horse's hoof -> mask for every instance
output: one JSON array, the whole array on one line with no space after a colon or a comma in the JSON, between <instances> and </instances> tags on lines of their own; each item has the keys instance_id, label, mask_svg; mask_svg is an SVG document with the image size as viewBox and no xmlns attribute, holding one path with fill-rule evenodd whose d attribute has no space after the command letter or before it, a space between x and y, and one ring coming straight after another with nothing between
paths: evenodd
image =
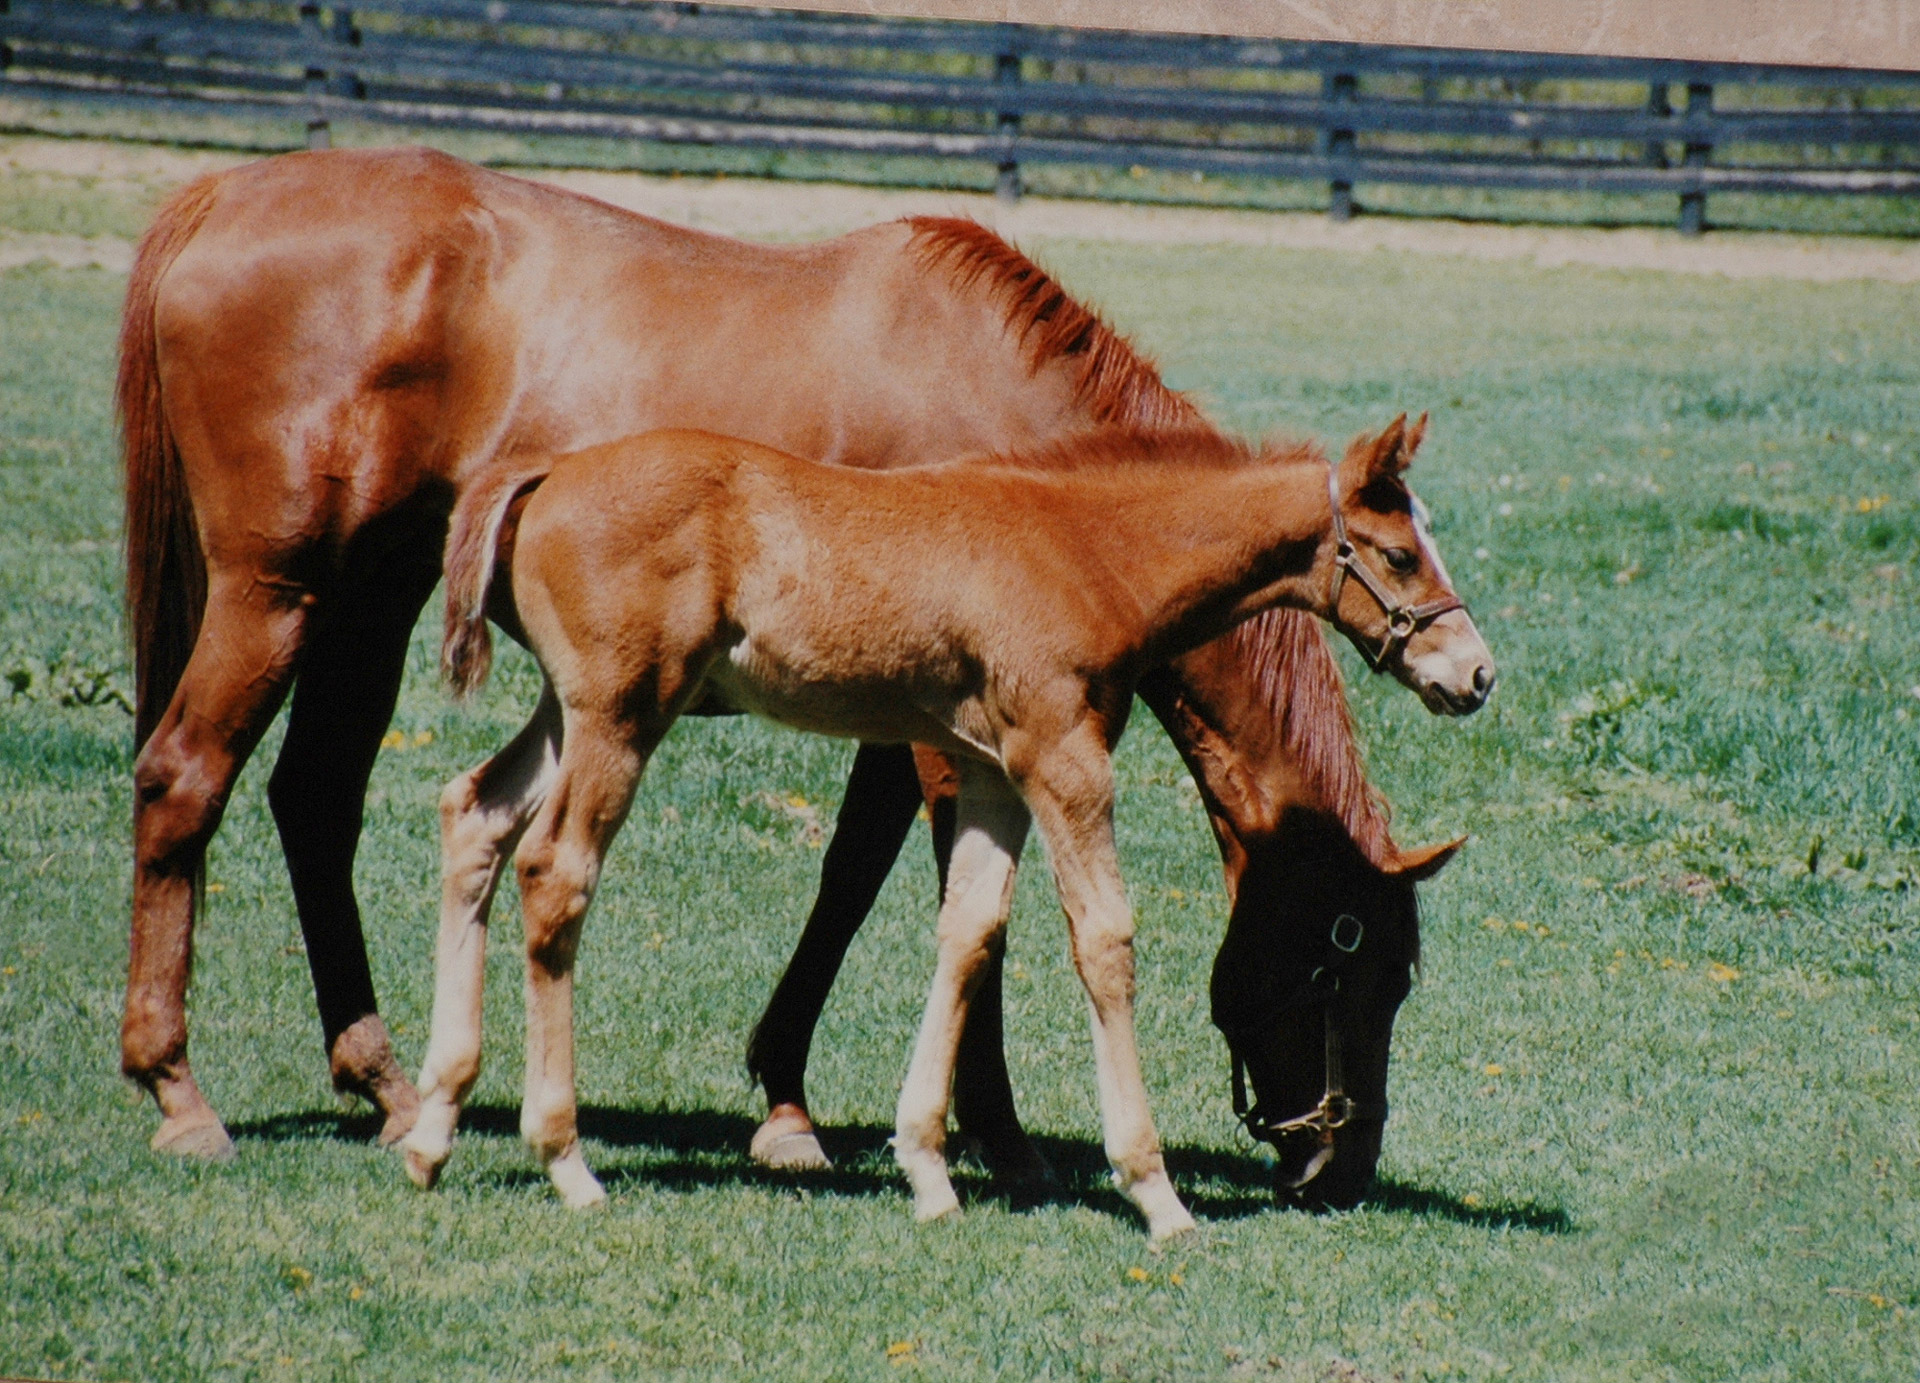
<instances>
[{"instance_id":1,"label":"horse's hoof","mask_svg":"<svg viewBox=\"0 0 1920 1383\"><path fill-rule=\"evenodd\" d=\"M365 1099L385 1116L379 1139L380 1146L390 1146L404 1138L412 1129L420 1111L420 1097L393 1055L387 1031L378 1015L364 1015L334 1040L330 1062L336 1090Z\"/></svg>"},{"instance_id":2,"label":"horse's hoof","mask_svg":"<svg viewBox=\"0 0 1920 1383\"><path fill-rule=\"evenodd\" d=\"M403 1144L404 1164L407 1176L414 1185L423 1190L433 1190L447 1160L445 1156L434 1157L418 1149Z\"/></svg>"},{"instance_id":3,"label":"horse's hoof","mask_svg":"<svg viewBox=\"0 0 1920 1383\"><path fill-rule=\"evenodd\" d=\"M1177 1207L1177 1214L1168 1214L1149 1220L1148 1226L1150 1238L1156 1244L1165 1242L1193 1232L1197 1229L1196 1223L1184 1207Z\"/></svg>"},{"instance_id":4,"label":"horse's hoof","mask_svg":"<svg viewBox=\"0 0 1920 1383\"><path fill-rule=\"evenodd\" d=\"M235 1146L218 1117L208 1113L166 1118L149 1144L153 1150L171 1155L221 1163L232 1161L236 1154Z\"/></svg>"},{"instance_id":5,"label":"horse's hoof","mask_svg":"<svg viewBox=\"0 0 1920 1383\"><path fill-rule=\"evenodd\" d=\"M420 1111L420 1100L411 1083L404 1083L397 1089L389 1087L384 1093L392 1097L390 1104L377 1101L386 1112L386 1117L378 1138L379 1147L390 1147L398 1143L411 1132L417 1121Z\"/></svg>"},{"instance_id":6,"label":"horse's hoof","mask_svg":"<svg viewBox=\"0 0 1920 1383\"><path fill-rule=\"evenodd\" d=\"M750 1157L759 1164L773 1170L795 1172L830 1170L833 1165L812 1131L773 1131L765 1124L756 1133L750 1145Z\"/></svg>"},{"instance_id":7,"label":"horse's hoof","mask_svg":"<svg viewBox=\"0 0 1920 1383\"><path fill-rule=\"evenodd\" d=\"M1032 1143L1022 1135L1012 1139L991 1141L974 1138L967 1139L967 1149L986 1169L996 1185L1003 1190L1026 1195L1051 1193L1059 1190L1059 1182L1051 1165Z\"/></svg>"},{"instance_id":8,"label":"horse's hoof","mask_svg":"<svg viewBox=\"0 0 1920 1383\"><path fill-rule=\"evenodd\" d=\"M566 1207L576 1210L596 1209L607 1204L607 1195L602 1185L589 1169L576 1143L571 1150L550 1162L547 1169L551 1181Z\"/></svg>"},{"instance_id":9,"label":"horse's hoof","mask_svg":"<svg viewBox=\"0 0 1920 1383\"><path fill-rule=\"evenodd\" d=\"M950 1186L943 1189L944 1193L937 1191L916 1195L914 1209L916 1223L926 1224L944 1220L958 1220L961 1216L961 1206Z\"/></svg>"}]
</instances>

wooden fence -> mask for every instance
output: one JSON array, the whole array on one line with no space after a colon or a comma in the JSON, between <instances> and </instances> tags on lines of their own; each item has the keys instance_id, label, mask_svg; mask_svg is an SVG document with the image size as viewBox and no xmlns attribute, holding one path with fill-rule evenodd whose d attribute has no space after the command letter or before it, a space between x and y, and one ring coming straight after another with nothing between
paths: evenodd
<instances>
[{"instance_id":1,"label":"wooden fence","mask_svg":"<svg viewBox=\"0 0 1920 1383\"><path fill-rule=\"evenodd\" d=\"M317 145L337 118L673 143L944 158L993 166L1003 195L1018 196L1023 163L1161 169L1238 178L1306 180L1327 185L1332 216L1353 215L1355 184L1413 184L1676 195L1681 229L1700 232L1712 192L1911 196L1920 192L1920 73L1414 48L853 17L623 0L370 0L355 7L189 0L135 7L106 0L0 0L0 93L303 116Z\"/></svg>"}]
</instances>

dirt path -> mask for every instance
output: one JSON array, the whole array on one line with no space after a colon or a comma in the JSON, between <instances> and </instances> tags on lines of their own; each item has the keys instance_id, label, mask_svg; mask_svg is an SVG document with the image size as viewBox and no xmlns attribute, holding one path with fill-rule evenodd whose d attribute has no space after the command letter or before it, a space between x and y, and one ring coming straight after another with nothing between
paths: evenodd
<instances>
[{"instance_id":1,"label":"dirt path","mask_svg":"<svg viewBox=\"0 0 1920 1383\"><path fill-rule=\"evenodd\" d=\"M1232 244L1359 253L1387 252L1704 275L1822 281L1861 279L1895 283L1920 283L1920 242L1859 237L1720 232L1690 241L1669 230L1503 226L1432 220L1364 218L1339 226L1320 215L1138 206L1030 198L1011 208L986 195L747 179L678 177L589 171L537 171L528 175L637 211L705 229L757 238L815 238L901 215L927 212L973 216L1017 240L1075 239L1159 244ZM163 188L246 160L241 156L103 141L0 137L0 176L19 173ZM122 238L13 234L0 229L0 270L35 261L126 270L131 244Z\"/></svg>"}]
</instances>

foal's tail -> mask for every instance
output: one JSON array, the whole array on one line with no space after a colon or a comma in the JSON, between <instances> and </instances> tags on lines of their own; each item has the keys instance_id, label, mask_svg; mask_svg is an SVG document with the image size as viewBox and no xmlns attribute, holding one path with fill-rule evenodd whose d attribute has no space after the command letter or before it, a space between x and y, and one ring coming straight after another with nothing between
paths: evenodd
<instances>
[{"instance_id":1,"label":"foal's tail","mask_svg":"<svg viewBox=\"0 0 1920 1383\"><path fill-rule=\"evenodd\" d=\"M161 395L156 344L155 305L161 278L207 217L220 174L191 182L165 205L138 245L129 283L119 341L120 355L116 394L124 441L126 596L126 620L135 663L135 748L145 744L171 700L198 636L206 599L207 574L192 503L176 442L167 420Z\"/></svg>"},{"instance_id":2,"label":"foal's tail","mask_svg":"<svg viewBox=\"0 0 1920 1383\"><path fill-rule=\"evenodd\" d=\"M487 614L488 597L499 561L504 526L516 500L540 484L552 470L555 459L549 456L509 456L486 467L462 492L453 510L445 555L445 621L441 672L455 695L464 698L484 684L491 665L492 643Z\"/></svg>"}]
</instances>

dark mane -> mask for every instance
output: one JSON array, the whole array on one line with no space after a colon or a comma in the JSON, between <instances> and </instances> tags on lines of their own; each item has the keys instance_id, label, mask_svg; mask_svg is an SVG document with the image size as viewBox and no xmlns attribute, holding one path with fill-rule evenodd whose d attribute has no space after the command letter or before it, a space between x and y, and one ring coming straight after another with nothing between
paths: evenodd
<instances>
[{"instance_id":1,"label":"dark mane","mask_svg":"<svg viewBox=\"0 0 1920 1383\"><path fill-rule=\"evenodd\" d=\"M1092 311L1074 299L1038 265L986 226L961 218L907 217L914 246L925 264L946 271L960 288L981 285L999 300L1007 326L1023 344L1031 369L1059 360L1071 363L1077 400L1097 423L1149 428L1205 428L1205 419L1185 397L1165 386L1155 366Z\"/></svg>"},{"instance_id":2,"label":"dark mane","mask_svg":"<svg viewBox=\"0 0 1920 1383\"><path fill-rule=\"evenodd\" d=\"M1376 867L1386 868L1398 854L1390 835L1388 805L1368 781L1355 739L1341 675L1317 619L1300 611L1280 607L1240 624L1229 635L1258 684L1262 701L1273 711L1283 741L1294 757L1306 785L1345 826L1356 845Z\"/></svg>"},{"instance_id":3,"label":"dark mane","mask_svg":"<svg viewBox=\"0 0 1920 1383\"><path fill-rule=\"evenodd\" d=\"M1259 454L1247 444L1218 432L1186 397L1164 386L1155 365L1020 251L979 223L959 218L907 217L914 248L924 263L947 273L961 287L981 286L1000 301L1006 325L1022 343L1031 369L1061 359L1075 362L1075 393L1096 429L1005 462L1009 464L1066 468L1165 461L1168 433L1177 435L1182 456L1198 464L1245 465ZM1387 867L1398 854L1388 832L1388 807L1368 782L1354 737L1339 668L1314 617L1293 609L1276 609L1243 623L1231 635L1308 789L1345 825L1356 845L1376 867Z\"/></svg>"}]
</instances>

